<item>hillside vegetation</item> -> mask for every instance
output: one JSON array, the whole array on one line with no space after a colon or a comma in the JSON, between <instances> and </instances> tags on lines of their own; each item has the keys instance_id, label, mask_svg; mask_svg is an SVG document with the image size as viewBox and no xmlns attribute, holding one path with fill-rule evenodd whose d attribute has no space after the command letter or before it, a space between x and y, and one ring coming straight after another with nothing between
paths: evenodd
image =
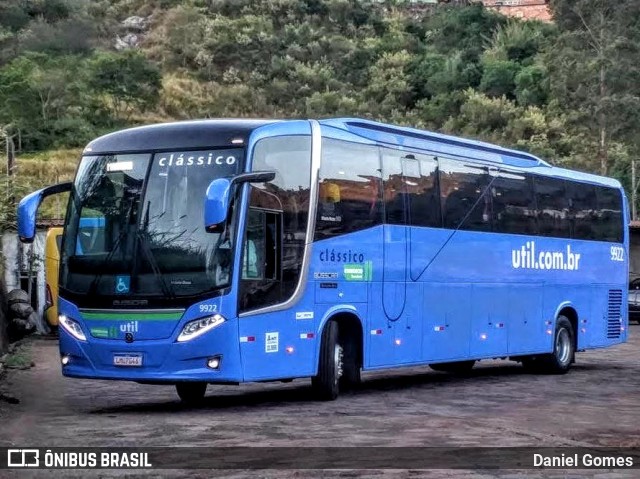
<instances>
[{"instance_id":1,"label":"hillside vegetation","mask_svg":"<svg viewBox=\"0 0 640 479\"><path fill-rule=\"evenodd\" d=\"M482 139L529 151L555 164L616 176L628 186L631 160L637 157L640 89L638 56L640 43L640 2L633 0L553 0L554 25L510 20L478 5L447 5L418 9L403 1L374 2L349 0L0 0L0 126L20 147L17 178L10 183L14 194L72 176L80 147L97 135L129 125L176 119L215 117L293 117L359 116ZM46 214L55 216L60 209L50 204Z\"/></svg>"}]
</instances>

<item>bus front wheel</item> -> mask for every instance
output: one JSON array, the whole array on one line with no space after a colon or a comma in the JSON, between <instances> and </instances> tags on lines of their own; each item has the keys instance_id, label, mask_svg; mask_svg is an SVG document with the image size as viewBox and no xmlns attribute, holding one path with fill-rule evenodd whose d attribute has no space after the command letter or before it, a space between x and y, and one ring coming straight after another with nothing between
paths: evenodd
<instances>
[{"instance_id":1,"label":"bus front wheel","mask_svg":"<svg viewBox=\"0 0 640 479\"><path fill-rule=\"evenodd\" d=\"M324 400L332 400L336 399L339 393L339 386L341 377L343 373L343 365L344 351L338 340L338 324L334 321L330 321L323 330L318 369L317 375L312 378L312 386L318 398Z\"/></svg>"},{"instance_id":2,"label":"bus front wheel","mask_svg":"<svg viewBox=\"0 0 640 479\"><path fill-rule=\"evenodd\" d=\"M188 404L196 404L202 401L205 395L207 387L207 383L203 382L185 382L176 384L176 390L178 395L183 403Z\"/></svg>"}]
</instances>

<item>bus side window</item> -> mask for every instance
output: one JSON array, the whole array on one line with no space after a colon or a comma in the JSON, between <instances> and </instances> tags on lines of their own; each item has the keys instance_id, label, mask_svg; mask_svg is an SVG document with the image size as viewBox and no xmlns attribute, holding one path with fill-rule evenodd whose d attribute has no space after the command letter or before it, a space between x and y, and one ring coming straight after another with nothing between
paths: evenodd
<instances>
[{"instance_id":1,"label":"bus side window","mask_svg":"<svg viewBox=\"0 0 640 479\"><path fill-rule=\"evenodd\" d=\"M407 224L412 226L441 227L442 223L438 185L437 160L430 156L413 153L383 149L383 167L385 191L386 223L391 224Z\"/></svg>"},{"instance_id":2,"label":"bus side window","mask_svg":"<svg viewBox=\"0 0 640 479\"><path fill-rule=\"evenodd\" d=\"M603 241L622 243L623 239L622 208L622 197L620 191L614 188L606 187L596 187L597 197L597 216L596 214L597 239Z\"/></svg>"},{"instance_id":3,"label":"bus side window","mask_svg":"<svg viewBox=\"0 0 640 479\"><path fill-rule=\"evenodd\" d=\"M316 223L315 239L319 240L366 229L382 223L380 168L379 151L377 147L324 138L322 145L322 159L320 171L320 191Z\"/></svg>"},{"instance_id":4,"label":"bus side window","mask_svg":"<svg viewBox=\"0 0 640 479\"><path fill-rule=\"evenodd\" d=\"M567 191L570 202L570 217L572 225L572 239L593 240L597 239L596 216L597 205L596 192L596 187L593 185L572 182L567 184Z\"/></svg>"},{"instance_id":5,"label":"bus side window","mask_svg":"<svg viewBox=\"0 0 640 479\"><path fill-rule=\"evenodd\" d=\"M436 158L417 155L420 165L420 177L418 181L417 190L416 194L410 195L410 222L412 226L442 227L442 214L438 184L438 164Z\"/></svg>"},{"instance_id":6,"label":"bus side window","mask_svg":"<svg viewBox=\"0 0 640 479\"><path fill-rule=\"evenodd\" d=\"M382 152L383 179L384 189L385 219L386 224L404 225L408 223L408 215L409 203L406 188L406 181L402 171L401 152L384 148Z\"/></svg>"},{"instance_id":7,"label":"bus side window","mask_svg":"<svg viewBox=\"0 0 640 479\"><path fill-rule=\"evenodd\" d=\"M276 213L263 211L251 208L249 211L243 255L242 280L277 280L279 270L277 266L280 254L277 241L280 215Z\"/></svg>"},{"instance_id":8,"label":"bus side window","mask_svg":"<svg viewBox=\"0 0 640 479\"><path fill-rule=\"evenodd\" d=\"M491 189L493 201L494 231L501 233L533 235L537 234L536 213L533 191L533 181L530 176L515 172L499 171L493 181Z\"/></svg>"},{"instance_id":9,"label":"bus side window","mask_svg":"<svg viewBox=\"0 0 640 479\"><path fill-rule=\"evenodd\" d=\"M282 280L282 242L278 239L282 238L282 216L280 212L267 211L251 207L248 214L245 238L243 248L240 293L241 310L245 311L277 303L281 300Z\"/></svg>"},{"instance_id":10,"label":"bus side window","mask_svg":"<svg viewBox=\"0 0 640 479\"><path fill-rule=\"evenodd\" d=\"M547 177L537 176L535 179L535 189L538 214L539 233L541 236L565 238L571 237L569 214L569 202L565 190L565 181L560 179Z\"/></svg>"},{"instance_id":11,"label":"bus side window","mask_svg":"<svg viewBox=\"0 0 640 479\"><path fill-rule=\"evenodd\" d=\"M240 302L240 311L269 306L286 301L294 293L299 282L305 248L306 234L309 211L311 176L311 140L309 135L267 137L257 142L253 154L253 171L275 171L275 177L271 182L251 184L250 203L252 207L261 207L265 215L266 226L264 231L265 251L275 253L276 257L265 255L264 274L265 279L259 285L257 281L241 281Z\"/></svg>"},{"instance_id":12,"label":"bus side window","mask_svg":"<svg viewBox=\"0 0 640 479\"><path fill-rule=\"evenodd\" d=\"M491 199L487 193L488 177L488 172L483 168L465 164L461 162L444 159L439 159L439 175L444 227L451 229L460 229L472 231L492 231L492 223Z\"/></svg>"}]
</instances>

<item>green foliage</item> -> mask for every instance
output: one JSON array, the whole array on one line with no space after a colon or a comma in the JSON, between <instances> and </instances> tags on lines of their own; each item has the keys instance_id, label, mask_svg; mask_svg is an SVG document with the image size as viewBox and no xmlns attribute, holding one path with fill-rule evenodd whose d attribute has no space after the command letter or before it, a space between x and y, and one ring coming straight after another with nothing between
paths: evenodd
<instances>
[{"instance_id":1,"label":"green foliage","mask_svg":"<svg viewBox=\"0 0 640 479\"><path fill-rule=\"evenodd\" d=\"M103 96L106 105L117 119L125 114L128 118L135 109L143 111L154 106L158 102L161 83L161 74L158 68L139 52L128 51L122 54L110 53L97 53L88 63L88 86L95 94Z\"/></svg>"},{"instance_id":2,"label":"green foliage","mask_svg":"<svg viewBox=\"0 0 640 479\"><path fill-rule=\"evenodd\" d=\"M517 73L514 80L515 84L514 94L519 104L526 106L530 105L543 107L547 102L549 94L549 82L548 75L543 66L534 65L523 68Z\"/></svg>"},{"instance_id":3,"label":"green foliage","mask_svg":"<svg viewBox=\"0 0 640 479\"><path fill-rule=\"evenodd\" d=\"M490 96L495 97L507 96L511 97L515 89L515 79L519 69L518 63L508 60L487 60L484 64L484 70L479 89L483 92Z\"/></svg>"},{"instance_id":4,"label":"green foliage","mask_svg":"<svg viewBox=\"0 0 640 479\"><path fill-rule=\"evenodd\" d=\"M417 13L410 2L342 0L0 0L0 126L21 137L24 150L77 147L104 132L134 124L178 119L220 117L306 117L361 116L482 139L533 152L556 164L592 171L607 171L628 183L629 161L640 152L640 89L638 56L640 52L640 2L633 0L552 0L556 24L510 20L477 4L450 2ZM115 39L130 32L120 23L132 14L147 17L136 48L114 52ZM51 180L34 170L34 187ZM20 164L26 173L33 164L30 160Z\"/></svg>"},{"instance_id":5,"label":"green foliage","mask_svg":"<svg viewBox=\"0 0 640 479\"><path fill-rule=\"evenodd\" d=\"M555 0L551 5L560 30L556 43L548 52L546 60L551 81L551 91L561 108L570 115L572 126L582 130L598 140L591 160L585 167L598 170L605 175L612 164L611 147L615 142L624 142L637 152L640 146L637 131L640 126L640 85L637 81L640 70L637 60L640 49L640 28L637 21L640 16L640 3L629 0Z\"/></svg>"},{"instance_id":6,"label":"green foliage","mask_svg":"<svg viewBox=\"0 0 640 479\"><path fill-rule=\"evenodd\" d=\"M0 70L0 124L11 125L13 130L23 132L23 140L25 148L38 149L52 146L61 142L56 133L66 121L74 117L86 106L82 92L82 68L77 58L68 56L54 57L40 53L30 53L16 59ZM75 140L82 141L86 139L86 135ZM74 139L75 132L69 138ZM76 124L81 122L77 119Z\"/></svg>"}]
</instances>

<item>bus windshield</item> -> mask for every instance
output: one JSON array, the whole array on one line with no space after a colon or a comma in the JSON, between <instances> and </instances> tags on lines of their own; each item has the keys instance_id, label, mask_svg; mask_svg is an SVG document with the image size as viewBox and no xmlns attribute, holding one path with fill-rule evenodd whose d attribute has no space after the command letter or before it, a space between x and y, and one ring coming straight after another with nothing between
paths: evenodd
<instances>
[{"instance_id":1,"label":"bus windshield","mask_svg":"<svg viewBox=\"0 0 640 479\"><path fill-rule=\"evenodd\" d=\"M205 232L203 209L206 190L212 179L237 175L242 168L242 149L225 149L151 154L122 154L85 156L80 163L69 205L61 267L61 288L75 294L140 298L161 296L165 298L194 297L228 286L230 281L233 235L229 226L216 233Z\"/></svg>"}]
</instances>

